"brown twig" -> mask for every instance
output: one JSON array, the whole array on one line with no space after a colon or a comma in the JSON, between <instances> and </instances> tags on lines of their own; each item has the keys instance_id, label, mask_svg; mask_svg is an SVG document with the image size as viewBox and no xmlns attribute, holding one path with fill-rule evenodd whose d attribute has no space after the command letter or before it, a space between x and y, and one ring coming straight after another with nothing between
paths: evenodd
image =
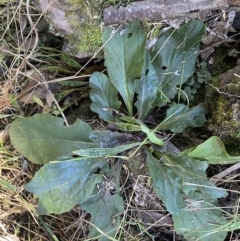
<instances>
[{"instance_id":1,"label":"brown twig","mask_svg":"<svg viewBox=\"0 0 240 241\"><path fill-rule=\"evenodd\" d=\"M235 171L240 168L240 162L228 168L222 172L214 176L213 176L211 180L215 183L223 179L223 177L227 176L229 174L234 171Z\"/></svg>"}]
</instances>

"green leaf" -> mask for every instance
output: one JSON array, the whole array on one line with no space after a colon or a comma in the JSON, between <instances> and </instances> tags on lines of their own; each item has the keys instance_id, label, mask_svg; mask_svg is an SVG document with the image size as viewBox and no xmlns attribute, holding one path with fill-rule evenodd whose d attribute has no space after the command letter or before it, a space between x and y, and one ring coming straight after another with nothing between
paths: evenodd
<instances>
[{"instance_id":1,"label":"green leaf","mask_svg":"<svg viewBox=\"0 0 240 241\"><path fill-rule=\"evenodd\" d=\"M72 152L76 155L77 155L85 157L98 157L113 156L117 155L117 154L125 151L134 147L142 144L142 142L135 142L137 143L132 143L125 145L118 146L110 148L95 148L79 149Z\"/></svg>"},{"instance_id":2,"label":"green leaf","mask_svg":"<svg viewBox=\"0 0 240 241\"><path fill-rule=\"evenodd\" d=\"M129 132L136 132L141 131L141 127L138 125L137 125L130 123L120 122L116 122L115 124L118 130Z\"/></svg>"},{"instance_id":3,"label":"green leaf","mask_svg":"<svg viewBox=\"0 0 240 241\"><path fill-rule=\"evenodd\" d=\"M122 166L122 161L118 160L115 164L111 169L111 170L104 174L105 177L99 185L99 189L95 189L95 195L85 202L86 203L81 204L81 208L91 214L91 219L90 221L92 225L90 228L89 238L94 238L100 241L108 241L115 237L118 230L120 226L120 216L124 210L123 200L120 193L120 186L119 182L120 174Z\"/></svg>"},{"instance_id":4,"label":"green leaf","mask_svg":"<svg viewBox=\"0 0 240 241\"><path fill-rule=\"evenodd\" d=\"M106 111L103 109L113 109L118 110L120 107L121 103L118 99L117 94L118 96L118 92L116 89L109 80L107 76L105 74L97 72L94 72L90 78L90 81L89 81L91 89L90 92L90 97L92 101L92 103L90 107L92 111L96 112L99 116L100 119L111 122L116 120L113 116L111 111Z\"/></svg>"},{"instance_id":5,"label":"green leaf","mask_svg":"<svg viewBox=\"0 0 240 241\"><path fill-rule=\"evenodd\" d=\"M39 98L35 95L33 95L33 99L36 103L42 107L44 107L44 105L41 99Z\"/></svg>"},{"instance_id":6,"label":"green leaf","mask_svg":"<svg viewBox=\"0 0 240 241\"><path fill-rule=\"evenodd\" d=\"M163 201L168 211L172 214L176 214L180 213L181 209L185 207L185 203L183 198L181 194L182 193L181 186L182 183L184 178L182 172L178 173L175 172L167 167L163 166L156 158L154 158L150 152L147 152L147 162L149 169L150 176L152 176L154 189L156 193Z\"/></svg>"},{"instance_id":7,"label":"green leaf","mask_svg":"<svg viewBox=\"0 0 240 241\"><path fill-rule=\"evenodd\" d=\"M164 145L164 141L163 141L156 136L153 130L151 130L146 126L144 124L140 123L141 129L147 136L149 140L153 143L161 146Z\"/></svg>"},{"instance_id":8,"label":"green leaf","mask_svg":"<svg viewBox=\"0 0 240 241\"><path fill-rule=\"evenodd\" d=\"M67 54L63 52L62 53L61 55L64 62L64 63L73 68L79 69L83 67L75 60L70 56Z\"/></svg>"},{"instance_id":9,"label":"green leaf","mask_svg":"<svg viewBox=\"0 0 240 241\"><path fill-rule=\"evenodd\" d=\"M163 201L167 208L170 213L175 214L179 214L185 206L184 197L187 197L191 191L198 192L213 198L219 198L227 196L227 192L217 188L213 183L209 181L207 177L205 172L208 166L208 162L199 161L191 158L187 156L178 156L164 155L161 159L162 163L153 157L151 153L147 152L147 162L149 167L150 175L153 179L154 188L157 194Z\"/></svg>"},{"instance_id":10,"label":"green leaf","mask_svg":"<svg viewBox=\"0 0 240 241\"><path fill-rule=\"evenodd\" d=\"M165 105L170 100L174 98L176 94L179 94L179 89L181 89L183 84L192 76L195 70L195 63L198 56L199 50L199 45L202 37L205 32L205 27L202 21L191 21L183 26L182 28L173 30L171 29L165 32L159 39L150 52L153 65L158 72L159 84L159 92L155 101L154 105L161 106Z\"/></svg>"},{"instance_id":11,"label":"green leaf","mask_svg":"<svg viewBox=\"0 0 240 241\"><path fill-rule=\"evenodd\" d=\"M150 175L153 179L153 183L156 193L163 201L167 209L172 215L177 233L182 234L188 240L210 241L211 240L224 240L226 233L219 230L219 226L226 224L226 220L217 203L217 198L221 198L227 196L227 192L217 188L213 183L208 180L205 172L208 166L207 162L203 162L184 156L177 156L165 155L161 157L161 162L153 157L151 153L147 150L147 161L149 168Z\"/></svg>"},{"instance_id":12,"label":"green leaf","mask_svg":"<svg viewBox=\"0 0 240 241\"><path fill-rule=\"evenodd\" d=\"M182 156L173 156L167 155L163 157L163 161L166 166L170 166L169 168L175 172L180 173L184 176L182 186L182 190L185 196L186 196L193 190L199 193L202 193L207 194L213 198L222 198L227 196L228 194L227 192L221 189L216 187L213 182L209 181L206 175L206 171L208 167L208 163L206 162L197 160L190 157L181 155Z\"/></svg>"},{"instance_id":13,"label":"green leaf","mask_svg":"<svg viewBox=\"0 0 240 241\"><path fill-rule=\"evenodd\" d=\"M145 58L145 62L144 66L143 73L140 80L135 80L136 90L138 94L138 99L135 104L138 110L138 119L143 120L148 114L152 109L154 107L153 104L156 98L158 90L159 83L157 73L151 62L149 52L146 52Z\"/></svg>"},{"instance_id":14,"label":"green leaf","mask_svg":"<svg viewBox=\"0 0 240 241\"><path fill-rule=\"evenodd\" d=\"M112 37L112 28L110 27L105 28L103 34L103 38L105 57L105 64L107 68L108 72L109 78L112 83L121 95L127 108L129 116L133 116L133 103L135 88L134 80L141 77L143 68L145 52L146 38L147 34L146 33L139 22L133 22L127 27L121 26L114 34Z\"/></svg>"},{"instance_id":15,"label":"green leaf","mask_svg":"<svg viewBox=\"0 0 240 241\"><path fill-rule=\"evenodd\" d=\"M190 126L193 127L201 127L206 120L205 117L206 111L205 107L203 105L199 105L192 108L188 108L185 106L186 105L173 103L173 104L169 109L168 107L167 113L165 118L159 126L158 130L171 130L172 132L181 133L185 128Z\"/></svg>"},{"instance_id":16,"label":"green leaf","mask_svg":"<svg viewBox=\"0 0 240 241\"><path fill-rule=\"evenodd\" d=\"M53 213L58 214L69 211L71 209L76 205L86 201L91 195L97 183L101 182L102 175L98 174L94 174L98 169L103 167L106 162L95 158L89 159L77 158L71 160L49 163L42 167L35 175L32 181L25 186L26 190L38 196L39 201L38 214L43 215Z\"/></svg>"},{"instance_id":17,"label":"green leaf","mask_svg":"<svg viewBox=\"0 0 240 241\"><path fill-rule=\"evenodd\" d=\"M103 148L108 147L108 148L122 145L127 143L133 140L133 136L130 134L116 132L112 132L107 130L103 130L101 131L94 131L89 135L90 139L97 143L99 147Z\"/></svg>"},{"instance_id":18,"label":"green leaf","mask_svg":"<svg viewBox=\"0 0 240 241\"><path fill-rule=\"evenodd\" d=\"M97 144L92 141L89 137L89 134L93 131L88 124L82 121L78 120L73 125L68 127L64 126L64 122L63 119L46 114L37 114L32 117L26 118L19 118L12 123L10 127L10 136L12 143L16 150L32 162L38 164L44 164L61 156L71 156L73 150L84 148L90 148L97 147Z\"/></svg>"},{"instance_id":19,"label":"green leaf","mask_svg":"<svg viewBox=\"0 0 240 241\"><path fill-rule=\"evenodd\" d=\"M205 160L210 164L230 164L239 162L240 158L239 156L230 156L227 152L223 143L220 139L220 138L216 136L212 136L207 140L196 147L190 149L183 152L184 155L187 155L197 159Z\"/></svg>"},{"instance_id":20,"label":"green leaf","mask_svg":"<svg viewBox=\"0 0 240 241\"><path fill-rule=\"evenodd\" d=\"M139 122L139 120L134 117L130 117L125 115L123 115L119 117L120 121L122 121L133 124L138 124Z\"/></svg>"},{"instance_id":21,"label":"green leaf","mask_svg":"<svg viewBox=\"0 0 240 241\"><path fill-rule=\"evenodd\" d=\"M172 215L175 229L178 234L182 234L186 240L193 241L199 240L200 241L210 241L214 240L221 241L225 240L227 232L221 230L221 226L227 223L226 219L224 217L223 213L219 207L217 200L213 199L206 195L202 193L193 192L188 194L188 198L185 199L186 205L181 214L177 215Z\"/></svg>"}]
</instances>

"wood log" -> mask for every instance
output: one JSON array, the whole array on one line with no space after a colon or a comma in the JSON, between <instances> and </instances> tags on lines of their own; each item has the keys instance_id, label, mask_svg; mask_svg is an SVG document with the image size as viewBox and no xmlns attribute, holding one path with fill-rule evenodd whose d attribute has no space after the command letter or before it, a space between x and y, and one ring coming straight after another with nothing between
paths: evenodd
<instances>
[{"instance_id":1,"label":"wood log","mask_svg":"<svg viewBox=\"0 0 240 241\"><path fill-rule=\"evenodd\" d=\"M184 17L193 18L197 18L200 12L208 10L221 9L225 9L230 6L240 6L240 0L211 0L213 1L205 0L182 0L184 1L176 0L143 0L145 1L134 2L129 4L125 6L121 6L117 5L107 7L103 11L104 25L123 24L128 21L132 21L137 20L141 21L150 20L159 20L180 18Z\"/></svg>"},{"instance_id":2,"label":"wood log","mask_svg":"<svg viewBox=\"0 0 240 241\"><path fill-rule=\"evenodd\" d=\"M229 0L229 6L236 7L240 7L240 1L238 0Z\"/></svg>"}]
</instances>

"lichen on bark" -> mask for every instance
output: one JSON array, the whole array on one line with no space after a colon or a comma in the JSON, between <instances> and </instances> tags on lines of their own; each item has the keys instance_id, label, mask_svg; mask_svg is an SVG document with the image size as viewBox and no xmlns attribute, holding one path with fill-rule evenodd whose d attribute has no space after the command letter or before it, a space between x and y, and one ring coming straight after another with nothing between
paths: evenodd
<instances>
[{"instance_id":1,"label":"lichen on bark","mask_svg":"<svg viewBox=\"0 0 240 241\"><path fill-rule=\"evenodd\" d=\"M83 0L68 0L69 4L71 4L74 10L70 11L66 10L66 18L68 19L69 23L73 29L72 34L65 36L69 41L71 45L71 49L75 55L78 52L83 52L88 53L92 55L101 45L101 27L100 29L101 21L101 8L104 1L96 0L91 0L87 1Z\"/></svg>"},{"instance_id":2,"label":"lichen on bark","mask_svg":"<svg viewBox=\"0 0 240 241\"><path fill-rule=\"evenodd\" d=\"M62 36L66 39L64 50L70 54L82 58L91 56L98 50L101 45L101 35L102 13L102 7L104 0L57 0L53 1L49 0L34 0L35 5L39 11L44 12L47 19L51 24L55 30L56 33Z\"/></svg>"}]
</instances>

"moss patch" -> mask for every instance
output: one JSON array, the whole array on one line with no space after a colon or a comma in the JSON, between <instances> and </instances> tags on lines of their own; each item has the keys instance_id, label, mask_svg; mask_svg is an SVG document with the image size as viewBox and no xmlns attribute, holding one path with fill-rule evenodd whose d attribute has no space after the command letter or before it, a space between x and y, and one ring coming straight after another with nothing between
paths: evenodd
<instances>
[{"instance_id":1,"label":"moss patch","mask_svg":"<svg viewBox=\"0 0 240 241\"><path fill-rule=\"evenodd\" d=\"M66 18L73 29L72 34L65 35L64 37L69 40L69 44L71 49L71 54L75 54L81 52L88 53L86 54L92 55L97 50L98 50L101 45L101 27L100 29L101 21L101 11L103 1L95 0L91 0L87 1L83 0L69 0L68 2L71 6L71 10L67 10L65 13Z\"/></svg>"},{"instance_id":2,"label":"moss patch","mask_svg":"<svg viewBox=\"0 0 240 241\"><path fill-rule=\"evenodd\" d=\"M70 6L70 10L66 10L65 15L66 13L66 18L71 26L73 30L71 35L64 35L65 38L69 40L70 50L71 48L71 54L75 55L80 52L87 53L88 55L92 55L98 50L102 43L102 27L101 29L102 21L102 7L106 6L128 2L129 1L121 0L123 1L117 0L68 0L68 5Z\"/></svg>"},{"instance_id":3,"label":"moss patch","mask_svg":"<svg viewBox=\"0 0 240 241\"><path fill-rule=\"evenodd\" d=\"M208 64L208 69L212 76L216 76L223 73L228 70L231 69L236 66L237 58L235 57L229 56L229 54L231 50L225 46L223 45L215 49L214 52L210 57L213 57L214 59L214 60L213 64Z\"/></svg>"},{"instance_id":4,"label":"moss patch","mask_svg":"<svg viewBox=\"0 0 240 241\"><path fill-rule=\"evenodd\" d=\"M240 113L240 105L237 98L231 95L240 95L239 80L232 79L231 82L226 85L228 89L220 89L221 93L219 93L210 86L208 88L206 96L207 98L206 102L211 116L208 122L208 127L211 132L215 135L219 136L228 147L232 147L237 148L240 144L240 115L237 113ZM212 81L211 84L216 87L220 85L220 77L215 76Z\"/></svg>"}]
</instances>

